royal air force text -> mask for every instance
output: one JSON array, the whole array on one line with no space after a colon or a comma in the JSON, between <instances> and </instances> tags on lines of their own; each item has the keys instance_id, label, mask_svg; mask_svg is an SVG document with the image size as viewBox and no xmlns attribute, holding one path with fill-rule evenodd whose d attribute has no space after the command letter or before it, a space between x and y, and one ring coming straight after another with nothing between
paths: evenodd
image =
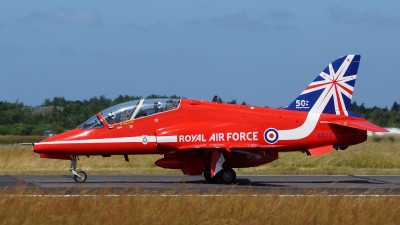
<instances>
[{"instance_id":1,"label":"royal air force text","mask_svg":"<svg viewBox=\"0 0 400 225\"><path fill-rule=\"evenodd\" d=\"M255 132L236 132L218 133L214 133L209 136L209 137L203 134L182 135L179 135L178 141L181 142L206 142L227 141L258 141L258 133L257 131Z\"/></svg>"}]
</instances>

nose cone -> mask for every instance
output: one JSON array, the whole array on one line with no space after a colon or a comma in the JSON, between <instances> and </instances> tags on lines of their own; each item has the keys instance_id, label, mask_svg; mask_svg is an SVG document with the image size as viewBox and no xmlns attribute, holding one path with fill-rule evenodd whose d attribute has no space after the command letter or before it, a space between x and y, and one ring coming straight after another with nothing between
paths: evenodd
<instances>
[{"instance_id":1,"label":"nose cone","mask_svg":"<svg viewBox=\"0 0 400 225\"><path fill-rule=\"evenodd\" d=\"M33 151L36 153L51 154L63 154L62 150L69 147L68 141L76 139L77 136L79 136L79 133L83 133L79 129L75 129L70 131L59 134L45 139L37 143L34 143L33 147Z\"/></svg>"},{"instance_id":2,"label":"nose cone","mask_svg":"<svg viewBox=\"0 0 400 225\"><path fill-rule=\"evenodd\" d=\"M57 135L50 137L43 140L37 143L34 143L33 146L33 151L36 153L47 153L52 150L57 149L58 144L57 143L59 139L60 141L60 137ZM60 135L62 135L61 133Z\"/></svg>"}]
</instances>

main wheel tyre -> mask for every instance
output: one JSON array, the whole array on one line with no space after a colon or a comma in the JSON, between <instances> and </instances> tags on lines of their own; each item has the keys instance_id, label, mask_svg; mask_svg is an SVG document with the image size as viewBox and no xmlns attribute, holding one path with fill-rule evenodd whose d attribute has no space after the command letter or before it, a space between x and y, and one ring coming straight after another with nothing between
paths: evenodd
<instances>
[{"instance_id":1,"label":"main wheel tyre","mask_svg":"<svg viewBox=\"0 0 400 225\"><path fill-rule=\"evenodd\" d=\"M77 171L77 172L81 177L74 175L74 180L78 183L84 183L86 181L87 177L86 173L83 171Z\"/></svg>"},{"instance_id":2,"label":"main wheel tyre","mask_svg":"<svg viewBox=\"0 0 400 225\"><path fill-rule=\"evenodd\" d=\"M219 178L222 183L229 184L234 183L236 180L236 174L234 170L230 168L225 168L227 169L222 169L219 173Z\"/></svg>"},{"instance_id":3,"label":"main wheel tyre","mask_svg":"<svg viewBox=\"0 0 400 225\"><path fill-rule=\"evenodd\" d=\"M210 182L214 182L218 181L219 177L218 178L218 174L217 174L212 177L211 178L211 173L209 168L205 168L203 174L203 175L206 180L206 181Z\"/></svg>"}]
</instances>

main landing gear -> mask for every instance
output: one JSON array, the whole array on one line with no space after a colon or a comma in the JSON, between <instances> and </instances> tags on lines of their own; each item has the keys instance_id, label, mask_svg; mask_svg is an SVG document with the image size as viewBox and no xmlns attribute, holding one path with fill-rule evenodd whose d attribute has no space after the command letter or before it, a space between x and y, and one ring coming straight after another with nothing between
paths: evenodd
<instances>
[{"instance_id":1,"label":"main landing gear","mask_svg":"<svg viewBox=\"0 0 400 225\"><path fill-rule=\"evenodd\" d=\"M220 171L213 177L211 177L211 173L209 168L204 168L204 172L203 175L205 179L209 182L214 183L218 181L219 181L225 184L231 184L235 182L236 180L236 174L234 170L230 168L225 168Z\"/></svg>"},{"instance_id":2,"label":"main landing gear","mask_svg":"<svg viewBox=\"0 0 400 225\"><path fill-rule=\"evenodd\" d=\"M74 180L78 183L84 183L86 181L87 177L86 173L83 171L79 171L81 170L76 171L77 160L77 156L72 156L70 169L69 170L73 173L74 177Z\"/></svg>"}]
</instances>

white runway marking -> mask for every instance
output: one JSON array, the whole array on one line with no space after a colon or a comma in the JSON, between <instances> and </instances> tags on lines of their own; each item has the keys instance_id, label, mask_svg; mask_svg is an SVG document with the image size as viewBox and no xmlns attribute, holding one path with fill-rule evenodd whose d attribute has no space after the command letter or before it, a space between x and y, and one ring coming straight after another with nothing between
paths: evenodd
<instances>
[{"instance_id":1,"label":"white runway marking","mask_svg":"<svg viewBox=\"0 0 400 225\"><path fill-rule=\"evenodd\" d=\"M287 195L283 194L277 195L206 195L208 194L202 195L184 195L186 194L178 195L180 194L172 195L167 195L163 194L159 195L121 195L113 194L111 195L0 195L2 197L22 197L43 198L41 197L50 198L65 198L88 197L271 197L275 196L282 197L400 197L400 195L370 195L366 194L352 195L342 195L338 194L332 195L309 195L299 194Z\"/></svg>"}]
</instances>

